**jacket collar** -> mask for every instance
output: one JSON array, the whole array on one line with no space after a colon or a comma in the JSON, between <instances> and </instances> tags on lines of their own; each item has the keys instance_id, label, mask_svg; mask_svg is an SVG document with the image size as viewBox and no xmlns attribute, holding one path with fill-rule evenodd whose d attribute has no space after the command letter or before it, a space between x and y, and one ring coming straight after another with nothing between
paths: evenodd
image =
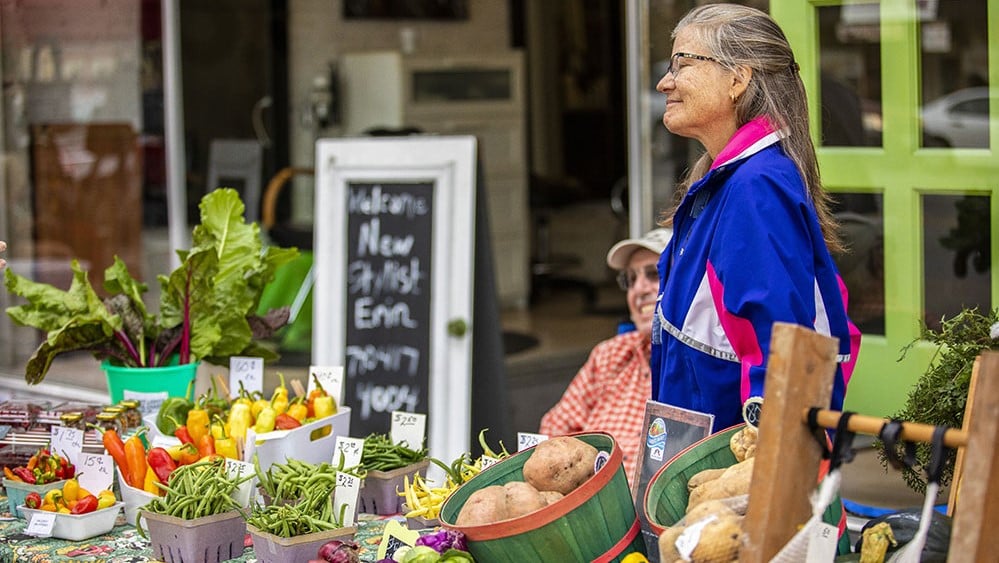
<instances>
[{"instance_id":1,"label":"jacket collar","mask_svg":"<svg viewBox=\"0 0 999 563\"><path fill-rule=\"evenodd\" d=\"M734 135L715 159L710 170L714 170L736 161L744 159L776 143L786 135L780 131L776 131L768 118L761 116L750 121L738 129Z\"/></svg>"}]
</instances>

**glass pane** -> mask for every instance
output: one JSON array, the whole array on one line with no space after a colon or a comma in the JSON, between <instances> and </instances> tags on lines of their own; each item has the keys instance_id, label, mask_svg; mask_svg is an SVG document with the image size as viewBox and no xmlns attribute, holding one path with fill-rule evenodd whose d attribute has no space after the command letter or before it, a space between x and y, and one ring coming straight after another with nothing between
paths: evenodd
<instances>
[{"instance_id":1,"label":"glass pane","mask_svg":"<svg viewBox=\"0 0 999 563\"><path fill-rule=\"evenodd\" d=\"M922 95L922 147L989 148L989 106L987 14L986 2L970 2L959 0L941 0L921 3L920 24Z\"/></svg>"},{"instance_id":2,"label":"glass pane","mask_svg":"<svg viewBox=\"0 0 999 563\"><path fill-rule=\"evenodd\" d=\"M991 234L990 201L989 196L955 195L927 195L922 198L924 221L923 230L924 252L925 322L932 328L939 329L941 318L955 316L962 308L978 307L980 311L989 311L992 306L990 295L991 277Z\"/></svg>"},{"instance_id":3,"label":"glass pane","mask_svg":"<svg viewBox=\"0 0 999 563\"><path fill-rule=\"evenodd\" d=\"M863 334L885 334L884 314L885 310L884 288L883 199L882 194L868 193L842 193L833 194L835 215L840 224L840 232L848 251L834 257L849 293L848 313L850 318Z\"/></svg>"},{"instance_id":4,"label":"glass pane","mask_svg":"<svg viewBox=\"0 0 999 563\"><path fill-rule=\"evenodd\" d=\"M413 89L412 98L414 102L455 101L505 101L510 99L512 94L511 75L507 70L481 70L470 69L464 70L430 71L418 71L413 74Z\"/></svg>"},{"instance_id":5,"label":"glass pane","mask_svg":"<svg viewBox=\"0 0 999 563\"><path fill-rule=\"evenodd\" d=\"M880 31L879 5L875 3L822 7L817 9L820 33L819 59L820 65L821 145L826 146L881 146L881 126Z\"/></svg>"},{"instance_id":6,"label":"glass pane","mask_svg":"<svg viewBox=\"0 0 999 563\"><path fill-rule=\"evenodd\" d=\"M159 48L159 6L150 2L84 0L69 2L7 2L0 4L0 47L4 93L0 119L3 129L0 146L7 182L0 182L0 238L9 242L10 271L66 290L71 279L70 260L78 259L92 286L100 293L104 271L118 255L137 279L151 281L148 296L156 292L155 276L169 266L169 254L165 246L166 218L162 131L162 78ZM0 305L0 373L16 378L23 375L25 362L40 341L40 332L15 326L2 309L22 302L2 289Z\"/></svg>"}]
</instances>

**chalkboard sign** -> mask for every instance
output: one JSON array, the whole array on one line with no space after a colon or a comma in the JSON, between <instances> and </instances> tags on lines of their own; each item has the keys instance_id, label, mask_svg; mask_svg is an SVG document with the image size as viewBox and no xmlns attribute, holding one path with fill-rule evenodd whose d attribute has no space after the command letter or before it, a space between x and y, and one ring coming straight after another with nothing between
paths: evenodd
<instances>
[{"instance_id":1,"label":"chalkboard sign","mask_svg":"<svg viewBox=\"0 0 999 563\"><path fill-rule=\"evenodd\" d=\"M345 371L345 397L353 410L352 431L357 436L365 436L373 432L384 433L390 424L392 410L426 413L428 409L428 395L432 276L431 248L434 186L431 182L396 183L347 182L347 281Z\"/></svg>"},{"instance_id":2,"label":"chalkboard sign","mask_svg":"<svg viewBox=\"0 0 999 563\"><path fill-rule=\"evenodd\" d=\"M342 365L345 369L344 403L352 407L351 436L363 437L373 432L389 433L392 410L426 413L428 445L436 458L453 459L470 448L471 334L455 327L475 328L472 317L473 289L476 143L474 137L413 136L318 140L315 212L315 279L312 363L316 365Z\"/></svg>"}]
</instances>

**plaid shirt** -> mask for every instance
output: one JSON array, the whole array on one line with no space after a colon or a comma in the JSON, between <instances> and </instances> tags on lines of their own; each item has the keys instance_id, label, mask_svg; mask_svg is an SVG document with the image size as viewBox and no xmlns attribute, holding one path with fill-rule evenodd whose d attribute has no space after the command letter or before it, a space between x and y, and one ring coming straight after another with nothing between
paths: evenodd
<instances>
[{"instance_id":1,"label":"plaid shirt","mask_svg":"<svg viewBox=\"0 0 999 563\"><path fill-rule=\"evenodd\" d=\"M595 346L588 359L571 382L560 400L542 419L539 432L551 436L580 432L602 431L610 434L622 450L626 475L631 482L639 450L646 401L651 398L650 359L650 339L636 331L618 335Z\"/></svg>"}]
</instances>

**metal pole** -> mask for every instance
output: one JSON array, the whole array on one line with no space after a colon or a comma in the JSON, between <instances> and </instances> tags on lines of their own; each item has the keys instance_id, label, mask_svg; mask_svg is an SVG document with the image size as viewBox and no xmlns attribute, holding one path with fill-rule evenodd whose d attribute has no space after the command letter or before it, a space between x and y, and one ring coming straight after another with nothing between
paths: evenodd
<instances>
[{"instance_id":1,"label":"metal pole","mask_svg":"<svg viewBox=\"0 0 999 563\"><path fill-rule=\"evenodd\" d=\"M648 68L647 53L649 44L647 31L649 18L646 0L628 0L626 4L626 38L626 85L627 107L629 235L636 238L652 228L653 204L651 169L651 141L650 120L646 113L648 90Z\"/></svg>"},{"instance_id":2,"label":"metal pole","mask_svg":"<svg viewBox=\"0 0 999 563\"><path fill-rule=\"evenodd\" d=\"M181 66L179 0L163 0L161 5L163 54L165 142L168 215L168 233L170 246L171 270L179 266L176 250L189 248L190 244L188 239L187 216L185 144L183 120L183 88Z\"/></svg>"}]
</instances>

